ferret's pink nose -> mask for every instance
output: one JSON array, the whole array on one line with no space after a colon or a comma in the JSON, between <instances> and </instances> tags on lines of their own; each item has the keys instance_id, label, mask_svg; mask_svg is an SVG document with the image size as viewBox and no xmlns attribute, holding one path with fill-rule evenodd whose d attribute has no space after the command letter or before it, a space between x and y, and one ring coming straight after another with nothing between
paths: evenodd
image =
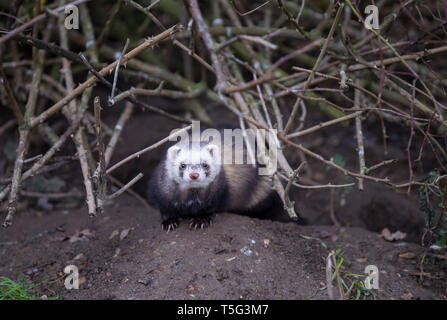
<instances>
[{"instance_id":1,"label":"ferret's pink nose","mask_svg":"<svg viewBox=\"0 0 447 320\"><path fill-rule=\"evenodd\" d=\"M191 180L197 180L199 177L199 173L190 173L190 175L189 175Z\"/></svg>"}]
</instances>

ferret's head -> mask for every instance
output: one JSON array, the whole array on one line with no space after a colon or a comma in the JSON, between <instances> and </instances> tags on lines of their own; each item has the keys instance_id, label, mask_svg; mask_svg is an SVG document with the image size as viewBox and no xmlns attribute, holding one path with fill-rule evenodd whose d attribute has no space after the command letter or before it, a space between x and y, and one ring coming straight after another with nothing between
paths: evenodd
<instances>
[{"instance_id":1,"label":"ferret's head","mask_svg":"<svg viewBox=\"0 0 447 320\"><path fill-rule=\"evenodd\" d=\"M201 144L194 147L194 144L184 145L176 144L168 149L167 154L166 168L169 177L178 183L181 189L198 188L206 187L212 182L213 182L220 172L221 168L221 164L220 151L218 146L214 144Z\"/></svg>"}]
</instances>

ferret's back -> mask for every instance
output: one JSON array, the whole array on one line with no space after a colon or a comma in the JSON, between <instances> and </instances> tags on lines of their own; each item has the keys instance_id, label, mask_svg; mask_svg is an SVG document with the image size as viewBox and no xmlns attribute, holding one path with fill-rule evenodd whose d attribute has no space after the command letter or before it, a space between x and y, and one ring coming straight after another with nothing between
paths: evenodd
<instances>
[{"instance_id":1,"label":"ferret's back","mask_svg":"<svg viewBox=\"0 0 447 320\"><path fill-rule=\"evenodd\" d=\"M258 206L266 199L271 196L273 192L271 178L267 176L258 175L258 168L251 165L224 165L225 178L229 192L227 208L231 212L244 212L253 210Z\"/></svg>"}]
</instances>

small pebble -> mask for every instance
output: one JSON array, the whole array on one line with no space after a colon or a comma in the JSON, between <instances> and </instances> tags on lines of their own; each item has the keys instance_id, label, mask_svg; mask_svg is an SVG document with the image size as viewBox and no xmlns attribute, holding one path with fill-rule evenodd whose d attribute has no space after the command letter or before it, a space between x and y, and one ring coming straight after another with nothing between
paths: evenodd
<instances>
[{"instance_id":1,"label":"small pebble","mask_svg":"<svg viewBox=\"0 0 447 320\"><path fill-rule=\"evenodd\" d=\"M247 256L251 256L253 252L254 251L250 250L247 246L244 246L244 247L240 249L241 250L239 251Z\"/></svg>"}]
</instances>

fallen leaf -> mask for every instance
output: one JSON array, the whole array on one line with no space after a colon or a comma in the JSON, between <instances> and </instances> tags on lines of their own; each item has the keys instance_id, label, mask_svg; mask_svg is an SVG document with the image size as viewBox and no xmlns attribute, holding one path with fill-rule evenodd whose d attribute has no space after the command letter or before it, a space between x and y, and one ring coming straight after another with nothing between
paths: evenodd
<instances>
[{"instance_id":1,"label":"fallen leaf","mask_svg":"<svg viewBox=\"0 0 447 320\"><path fill-rule=\"evenodd\" d=\"M109 240L110 240L117 236L118 234L119 236L119 231L118 230L114 230L111 234L109 238Z\"/></svg>"},{"instance_id":2,"label":"fallen leaf","mask_svg":"<svg viewBox=\"0 0 447 320\"><path fill-rule=\"evenodd\" d=\"M149 278L149 280L143 280L139 279L138 281L137 279L137 282L146 286L150 285L152 282Z\"/></svg>"},{"instance_id":3,"label":"fallen leaf","mask_svg":"<svg viewBox=\"0 0 447 320\"><path fill-rule=\"evenodd\" d=\"M74 235L70 237L68 237L68 241L71 243L72 243L83 240L81 236L80 238L79 236L75 234L76 235Z\"/></svg>"},{"instance_id":4,"label":"fallen leaf","mask_svg":"<svg viewBox=\"0 0 447 320\"><path fill-rule=\"evenodd\" d=\"M91 230L87 228L88 229L84 229L81 231L80 232L81 235L87 237L94 237L95 234L94 231Z\"/></svg>"},{"instance_id":5,"label":"fallen leaf","mask_svg":"<svg viewBox=\"0 0 447 320\"><path fill-rule=\"evenodd\" d=\"M86 282L86 278L85 277L81 277L80 279L79 277L79 285L84 284Z\"/></svg>"},{"instance_id":6,"label":"fallen leaf","mask_svg":"<svg viewBox=\"0 0 447 320\"><path fill-rule=\"evenodd\" d=\"M264 247L267 248L269 246L270 242L270 240L269 239L265 239L263 240L264 244Z\"/></svg>"},{"instance_id":7,"label":"fallen leaf","mask_svg":"<svg viewBox=\"0 0 447 320\"><path fill-rule=\"evenodd\" d=\"M193 284L189 284L186 289L187 294L191 294L197 291L197 289Z\"/></svg>"},{"instance_id":8,"label":"fallen leaf","mask_svg":"<svg viewBox=\"0 0 447 320\"><path fill-rule=\"evenodd\" d=\"M81 253L77 255L73 260L78 260L84 258L84 257L83 253Z\"/></svg>"},{"instance_id":9,"label":"fallen leaf","mask_svg":"<svg viewBox=\"0 0 447 320\"><path fill-rule=\"evenodd\" d=\"M402 298L405 300L409 300L413 299L413 297L412 293L408 292L406 292L402 294Z\"/></svg>"},{"instance_id":10,"label":"fallen leaf","mask_svg":"<svg viewBox=\"0 0 447 320\"><path fill-rule=\"evenodd\" d=\"M62 240L67 240L71 243L77 242L78 241L87 240L94 237L95 233L89 229L83 229L82 231L78 231L74 234L71 236L65 238Z\"/></svg>"},{"instance_id":11,"label":"fallen leaf","mask_svg":"<svg viewBox=\"0 0 447 320\"><path fill-rule=\"evenodd\" d=\"M129 233L131 229L125 229L121 231L120 236L120 241L121 241L125 238L126 238Z\"/></svg>"},{"instance_id":12,"label":"fallen leaf","mask_svg":"<svg viewBox=\"0 0 447 320\"><path fill-rule=\"evenodd\" d=\"M405 252L407 253L403 253L399 254L399 257L403 259L411 259L415 258L416 255L412 252Z\"/></svg>"},{"instance_id":13,"label":"fallen leaf","mask_svg":"<svg viewBox=\"0 0 447 320\"><path fill-rule=\"evenodd\" d=\"M406 235L407 234L399 231L397 231L393 233L392 234L388 228L384 228L381 233L380 236L384 238L385 240L390 241L401 240L405 239Z\"/></svg>"}]
</instances>

